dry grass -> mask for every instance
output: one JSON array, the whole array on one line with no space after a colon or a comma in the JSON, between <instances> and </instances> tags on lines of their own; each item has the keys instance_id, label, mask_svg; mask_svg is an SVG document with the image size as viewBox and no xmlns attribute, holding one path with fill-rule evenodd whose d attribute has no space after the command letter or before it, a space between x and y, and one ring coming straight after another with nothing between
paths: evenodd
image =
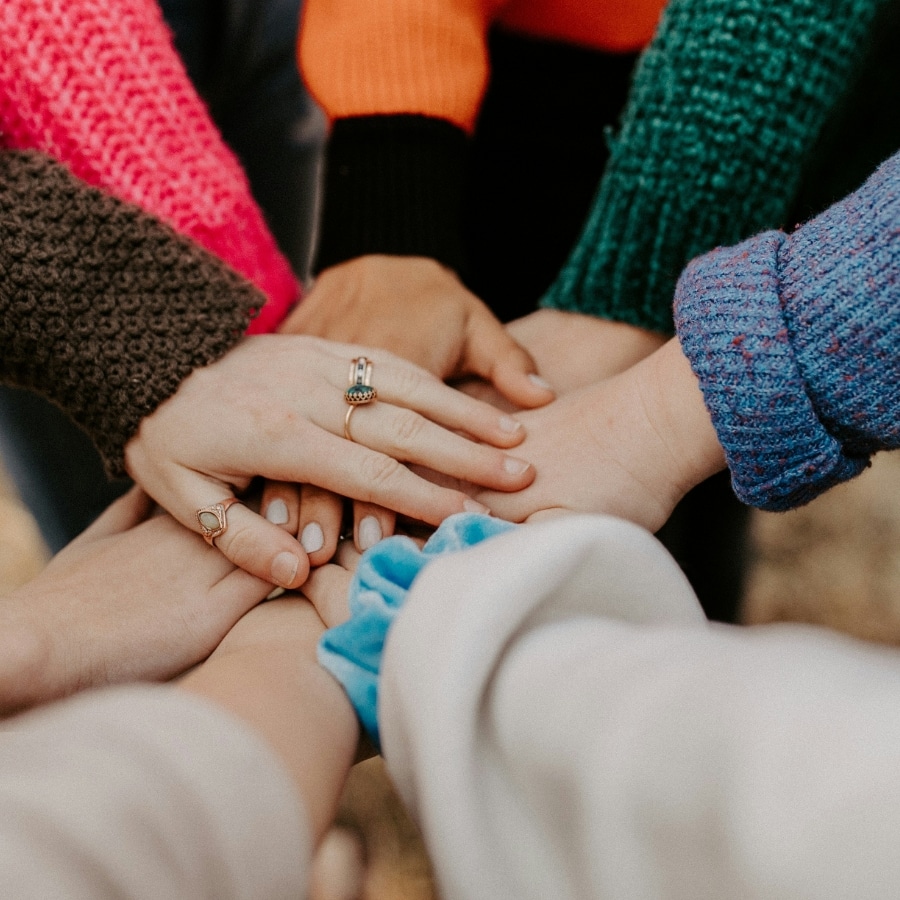
<instances>
[{"instance_id":1,"label":"dry grass","mask_svg":"<svg viewBox=\"0 0 900 900\"><path fill-rule=\"evenodd\" d=\"M753 522L754 558L746 592L745 619L752 624L783 620L815 623L881 642L900 643L900 454L880 456L869 472L802 509L785 515L756 514ZM414 826L404 814L379 759L356 767L345 794L341 818L356 825L365 835L370 862L365 900L434 900L435 896L424 852ZM0 595L33 576L44 563L45 554L35 527L0 473Z\"/></svg>"}]
</instances>

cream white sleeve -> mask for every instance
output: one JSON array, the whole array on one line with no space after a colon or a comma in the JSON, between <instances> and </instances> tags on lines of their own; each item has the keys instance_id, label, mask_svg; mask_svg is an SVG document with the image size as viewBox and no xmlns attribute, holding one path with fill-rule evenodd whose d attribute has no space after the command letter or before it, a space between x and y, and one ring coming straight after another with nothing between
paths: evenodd
<instances>
[{"instance_id":1,"label":"cream white sleeve","mask_svg":"<svg viewBox=\"0 0 900 900\"><path fill-rule=\"evenodd\" d=\"M381 725L385 756L399 789L423 828L444 900L508 897L613 900L817 900L895 897L900 880L900 654L801 626L742 628L708 625L680 571L652 537L631 525L600 517L574 517L518 530L430 566L415 583L409 601L389 637L381 693Z\"/></svg>"},{"instance_id":2,"label":"cream white sleeve","mask_svg":"<svg viewBox=\"0 0 900 900\"><path fill-rule=\"evenodd\" d=\"M296 900L304 895L310 849L308 829L291 780L261 739L213 705L169 687L139 686L93 692L5 721L0 728L0 896L23 900L89 900L153 898L228 900Z\"/></svg>"}]
</instances>

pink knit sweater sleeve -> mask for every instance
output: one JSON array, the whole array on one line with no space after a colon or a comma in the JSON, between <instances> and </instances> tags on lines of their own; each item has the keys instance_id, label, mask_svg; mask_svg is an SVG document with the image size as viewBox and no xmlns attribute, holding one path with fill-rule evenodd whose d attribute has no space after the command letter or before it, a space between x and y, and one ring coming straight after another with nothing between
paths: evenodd
<instances>
[{"instance_id":1,"label":"pink knit sweater sleeve","mask_svg":"<svg viewBox=\"0 0 900 900\"><path fill-rule=\"evenodd\" d=\"M66 164L76 176L156 215L215 254L259 287L269 299L249 331L270 332L283 318L297 294L297 282L266 225L238 161L225 144L187 76L155 0L15 0L1 0L0 19L0 147L41 150Z\"/></svg>"}]
</instances>

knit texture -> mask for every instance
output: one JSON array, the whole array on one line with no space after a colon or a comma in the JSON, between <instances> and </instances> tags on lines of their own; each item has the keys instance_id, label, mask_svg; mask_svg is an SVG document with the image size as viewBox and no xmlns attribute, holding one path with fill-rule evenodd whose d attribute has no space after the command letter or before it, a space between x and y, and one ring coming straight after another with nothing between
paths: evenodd
<instances>
[{"instance_id":1,"label":"knit texture","mask_svg":"<svg viewBox=\"0 0 900 900\"><path fill-rule=\"evenodd\" d=\"M302 73L311 92L331 120L368 115L423 115L442 119L472 133L489 74L486 38L490 26L502 25L534 37L562 40L612 52L635 51L645 46L652 35L665 0L591 0L579 3L568 0L345 0L305 0L298 50Z\"/></svg>"},{"instance_id":2,"label":"knit texture","mask_svg":"<svg viewBox=\"0 0 900 900\"><path fill-rule=\"evenodd\" d=\"M834 485L863 471L874 451L900 448L900 153L883 165L861 189L788 236L780 232L766 232L733 248L717 250L691 263L678 283L675 316L679 339L697 376L729 466L735 491L742 501L769 510L784 510L803 504Z\"/></svg>"},{"instance_id":3,"label":"knit texture","mask_svg":"<svg viewBox=\"0 0 900 900\"><path fill-rule=\"evenodd\" d=\"M325 182L324 205L316 263L318 271L364 254L382 253L431 257L460 273L465 267L461 233L462 192L468 141L464 132L447 121L420 116L405 115L349 118L336 121L329 140Z\"/></svg>"},{"instance_id":4,"label":"knit texture","mask_svg":"<svg viewBox=\"0 0 900 900\"><path fill-rule=\"evenodd\" d=\"M583 234L542 305L620 320L656 331L671 332L671 295L680 270L691 258L720 244L733 243L760 229L781 226L800 179L801 169L830 112L846 88L865 50L872 21L882 0L670 0L659 30L638 67L621 129L611 143L610 159Z\"/></svg>"},{"instance_id":5,"label":"knit texture","mask_svg":"<svg viewBox=\"0 0 900 900\"><path fill-rule=\"evenodd\" d=\"M252 312L265 301L262 294L212 255L143 212L82 183L59 164L36 152L0 152L0 348L0 381L38 391L56 403L86 430L101 452L110 476L124 475L123 449L143 418L176 391L181 381L194 369L217 360L241 338Z\"/></svg>"},{"instance_id":6,"label":"knit texture","mask_svg":"<svg viewBox=\"0 0 900 900\"><path fill-rule=\"evenodd\" d=\"M4 0L0 6L0 147L40 150L67 164L77 176L149 211L221 258L259 287L269 300L251 330L270 331L281 321L297 294L297 281L275 243L252 196L241 166L225 145L188 78L154 0L39 0Z\"/></svg>"}]
</instances>

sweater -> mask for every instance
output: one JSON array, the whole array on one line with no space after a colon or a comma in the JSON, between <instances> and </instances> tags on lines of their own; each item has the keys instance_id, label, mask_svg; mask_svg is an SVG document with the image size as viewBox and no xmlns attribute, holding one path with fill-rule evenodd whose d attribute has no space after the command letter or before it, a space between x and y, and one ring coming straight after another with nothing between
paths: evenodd
<instances>
[{"instance_id":1,"label":"sweater","mask_svg":"<svg viewBox=\"0 0 900 900\"><path fill-rule=\"evenodd\" d=\"M176 391L181 381L196 368L215 361L236 344L265 297L226 265L187 238L133 206L84 184L58 163L36 152L0 152L0 366L0 382L35 390L56 403L84 428L99 448L110 476L124 475L123 449L142 419Z\"/></svg>"},{"instance_id":2,"label":"sweater","mask_svg":"<svg viewBox=\"0 0 900 900\"><path fill-rule=\"evenodd\" d=\"M226 147L189 80L154 0L117 0L114 15L105 0L5 0L0 6L3 51L0 55L0 148L38 149L65 163L78 177L148 211L226 261L263 291L268 301L250 330L272 331L297 296L297 282L268 229L237 159Z\"/></svg>"},{"instance_id":3,"label":"sweater","mask_svg":"<svg viewBox=\"0 0 900 900\"><path fill-rule=\"evenodd\" d=\"M320 269L368 252L431 256L457 270L463 268L460 196L465 170L468 139L475 127L489 76L488 31L495 26L524 35L615 53L634 52L645 46L652 35L665 0L633 0L625 4L608 0L587 3L562 0L322 0L306 0L299 43L301 69L310 91L333 123L327 153L325 202L317 265ZM531 61L538 67L548 61L539 55Z\"/></svg>"},{"instance_id":4,"label":"sweater","mask_svg":"<svg viewBox=\"0 0 900 900\"><path fill-rule=\"evenodd\" d=\"M632 524L599 516L569 516L524 527L429 564L418 577L387 638L378 709L385 760L393 782L420 826L444 900L731 900L894 898L900 879L896 837L900 823L900 657L896 650L854 641L819 628L787 625L752 628L708 624L675 562L651 536Z\"/></svg>"},{"instance_id":5,"label":"sweater","mask_svg":"<svg viewBox=\"0 0 900 900\"><path fill-rule=\"evenodd\" d=\"M72 900L155 900L162 897L183 900L292 900L305 896L313 845L304 807L284 766L258 734L214 704L168 686L136 685L90 692L5 721L0 730L0 895L21 900L56 897Z\"/></svg>"},{"instance_id":6,"label":"sweater","mask_svg":"<svg viewBox=\"0 0 900 900\"><path fill-rule=\"evenodd\" d=\"M884 0L779 0L672 0L637 71L622 124L611 143L611 156L582 235L542 305L605 317L664 332L672 331L671 297L678 275L689 259L721 243L734 242L762 228L782 225L809 153L864 53L872 19ZM365 253L428 255L457 270L463 269L460 196L465 177L465 153L487 72L483 33L489 23L481 4L410 2L403 4L319 3L311 0L306 11L300 41L301 66L312 91L334 121L329 145L319 269ZM578 42L575 28L554 31L547 25L559 4L543 3L544 27L526 32ZM641 48L652 32L635 30L631 43L613 45L594 39L580 42L617 51ZM521 24L498 19L498 23L517 29ZM469 82L449 74L469 72ZM350 33L342 50L338 39ZM350 6L359 18L350 23Z\"/></svg>"},{"instance_id":7,"label":"sweater","mask_svg":"<svg viewBox=\"0 0 900 900\"><path fill-rule=\"evenodd\" d=\"M830 113L849 86L866 49L870 26L882 0L796 0L775 3L757 0L671 0L655 38L639 65L621 128L611 142L611 156L583 233L557 280L543 300L543 305L602 316L657 331L672 332L671 297L679 272L691 258L720 244L735 242L763 228L781 226L798 187L803 167Z\"/></svg>"},{"instance_id":8,"label":"sweater","mask_svg":"<svg viewBox=\"0 0 900 900\"><path fill-rule=\"evenodd\" d=\"M783 510L805 503L835 484L863 471L875 451L900 448L900 153L886 162L859 190L791 234L768 231L732 248L719 249L692 262L679 281L675 301L675 319L681 345L696 373L740 500L765 509Z\"/></svg>"}]
</instances>

